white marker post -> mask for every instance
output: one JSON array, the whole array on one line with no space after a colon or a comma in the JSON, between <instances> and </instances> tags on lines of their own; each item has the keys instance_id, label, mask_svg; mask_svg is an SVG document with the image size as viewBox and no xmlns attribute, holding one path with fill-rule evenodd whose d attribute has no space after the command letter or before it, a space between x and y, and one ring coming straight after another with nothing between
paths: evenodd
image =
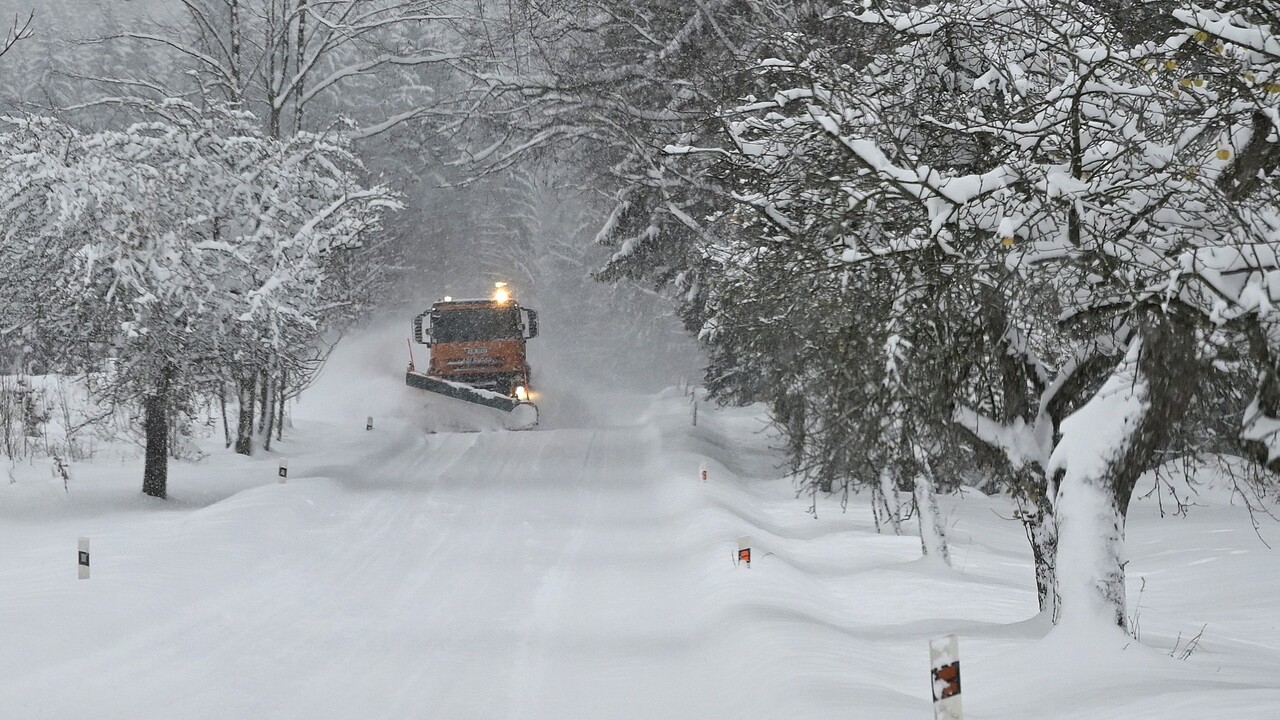
<instances>
[{"instance_id":1,"label":"white marker post","mask_svg":"<svg viewBox=\"0 0 1280 720\"><path fill-rule=\"evenodd\" d=\"M930 640L931 675L932 695L936 720L962 720L960 668L958 652L958 639L954 634Z\"/></svg>"},{"instance_id":2,"label":"white marker post","mask_svg":"<svg viewBox=\"0 0 1280 720\"><path fill-rule=\"evenodd\" d=\"M699 476L700 480L704 483L708 481L708 473L705 462L700 462L699 469Z\"/></svg>"},{"instance_id":3,"label":"white marker post","mask_svg":"<svg viewBox=\"0 0 1280 720\"><path fill-rule=\"evenodd\" d=\"M90 575L90 556L89 539L82 537L78 539L78 575L79 579L89 579Z\"/></svg>"},{"instance_id":4,"label":"white marker post","mask_svg":"<svg viewBox=\"0 0 1280 720\"><path fill-rule=\"evenodd\" d=\"M281 459L279 463L278 474L278 482L282 484L286 483L288 474L288 461L285 459Z\"/></svg>"},{"instance_id":5,"label":"white marker post","mask_svg":"<svg viewBox=\"0 0 1280 720\"><path fill-rule=\"evenodd\" d=\"M741 536L738 541L738 560L739 564L745 564L749 570L751 561L751 546L752 542L750 536Z\"/></svg>"},{"instance_id":6,"label":"white marker post","mask_svg":"<svg viewBox=\"0 0 1280 720\"><path fill-rule=\"evenodd\" d=\"M366 426L366 431L371 431L373 428L373 420L372 416L368 416Z\"/></svg>"}]
</instances>

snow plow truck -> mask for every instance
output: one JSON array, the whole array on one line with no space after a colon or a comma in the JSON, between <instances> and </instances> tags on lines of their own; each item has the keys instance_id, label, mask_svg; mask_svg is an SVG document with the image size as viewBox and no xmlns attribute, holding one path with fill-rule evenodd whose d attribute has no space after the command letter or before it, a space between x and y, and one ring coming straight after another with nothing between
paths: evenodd
<instances>
[{"instance_id":1,"label":"snow plow truck","mask_svg":"<svg viewBox=\"0 0 1280 720\"><path fill-rule=\"evenodd\" d=\"M537 312L515 301L505 283L496 283L492 298L456 300L447 296L413 319L413 340L431 349L426 371L416 369L412 352L406 374L406 385L447 398L493 409L503 413L503 427L515 430L530 429L538 423L538 410L531 400L530 369L526 355L526 341L539 335Z\"/></svg>"}]
</instances>

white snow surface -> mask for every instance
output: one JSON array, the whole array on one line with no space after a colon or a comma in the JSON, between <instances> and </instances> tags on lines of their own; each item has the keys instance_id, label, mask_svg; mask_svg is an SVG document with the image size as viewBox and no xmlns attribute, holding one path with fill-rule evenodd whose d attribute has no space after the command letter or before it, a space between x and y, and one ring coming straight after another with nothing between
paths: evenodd
<instances>
[{"instance_id":1,"label":"white snow surface","mask_svg":"<svg viewBox=\"0 0 1280 720\"><path fill-rule=\"evenodd\" d=\"M782 472L761 408L719 409L703 404L693 428L689 398L674 388L657 395L599 394L582 387L542 398L543 426L530 432L429 433L422 399L403 383L403 337L344 340L277 451L243 459L213 446L204 461L174 463L168 502L141 497L139 462L73 463L68 493L39 461L10 468L14 481L0 486L0 717L35 719L342 718L569 719L930 718L929 640L952 632L960 638L964 708L973 719L1114 718L1280 718L1280 558L1255 537L1246 512L1208 478L1188 517L1159 517L1156 499L1136 498L1128 526L1129 600L1141 641L1052 633L1037 615L1030 551L1004 497L940 496L955 568L921 560L918 537L875 534L866 500L819 500L815 518ZM81 535L92 540L92 578L78 581L74 554ZM750 569L734 564L737 538L750 535L754 545ZM289 459L289 482L276 481L278 459ZM1264 520L1263 535L1275 540L1276 524ZM1176 659L1204 628L1189 658Z\"/></svg>"}]
</instances>

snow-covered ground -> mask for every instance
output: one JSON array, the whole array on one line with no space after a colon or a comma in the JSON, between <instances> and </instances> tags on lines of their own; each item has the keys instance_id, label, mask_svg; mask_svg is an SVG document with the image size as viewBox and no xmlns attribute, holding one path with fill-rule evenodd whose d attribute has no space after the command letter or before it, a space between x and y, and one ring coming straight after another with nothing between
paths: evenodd
<instances>
[{"instance_id":1,"label":"snow-covered ground","mask_svg":"<svg viewBox=\"0 0 1280 720\"><path fill-rule=\"evenodd\" d=\"M948 632L959 635L965 712L971 718L1018 720L1049 718L1280 718L1280 555L1264 546L1227 493L1205 491L1187 517L1160 517L1154 499L1136 500L1128 532L1130 601L1142 641L1051 634L1036 613L1029 549L1003 498L943 497L955 569L920 559L918 539L875 534L865 502L820 501L816 519L781 471L759 408L702 410L692 427L690 400L679 392L593 394L566 382L542 395L544 426L531 432L424 433L428 409L402 382L402 338L346 343L296 412L295 426L275 453L246 459L218 449L200 463L173 466L169 502L142 497L138 462L73 463L68 491L38 463L14 468L15 484L0 484L0 718L64 719L309 718L589 719L600 718L929 718L928 639ZM76 539L92 539L92 579L76 579ZM755 555L750 569L734 564L738 537L752 536ZM289 481L276 482L278 459L289 458ZM1263 536L1280 539L1280 526L1267 520Z\"/></svg>"}]
</instances>

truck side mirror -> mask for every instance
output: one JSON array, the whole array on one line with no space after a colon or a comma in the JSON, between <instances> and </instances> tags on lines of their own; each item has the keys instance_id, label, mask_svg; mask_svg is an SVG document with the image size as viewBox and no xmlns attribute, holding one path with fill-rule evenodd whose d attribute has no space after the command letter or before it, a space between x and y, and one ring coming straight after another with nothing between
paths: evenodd
<instances>
[{"instance_id":1,"label":"truck side mirror","mask_svg":"<svg viewBox=\"0 0 1280 720\"><path fill-rule=\"evenodd\" d=\"M431 326L431 318L430 313L422 313L414 318L413 323L413 335L415 342L430 347L432 343L430 334Z\"/></svg>"},{"instance_id":2,"label":"truck side mirror","mask_svg":"<svg viewBox=\"0 0 1280 720\"><path fill-rule=\"evenodd\" d=\"M529 309L522 309L526 315L525 322L525 338L530 339L537 336L539 329L537 311Z\"/></svg>"}]
</instances>

